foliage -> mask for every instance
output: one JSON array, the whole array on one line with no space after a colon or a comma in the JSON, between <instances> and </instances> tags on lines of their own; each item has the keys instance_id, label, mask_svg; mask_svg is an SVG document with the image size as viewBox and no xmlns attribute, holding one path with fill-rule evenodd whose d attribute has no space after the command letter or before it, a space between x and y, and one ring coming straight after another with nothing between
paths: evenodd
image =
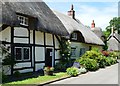
<instances>
[{"instance_id":1,"label":"foliage","mask_svg":"<svg viewBox=\"0 0 120 86\"><path fill-rule=\"evenodd\" d=\"M97 70L99 68L104 68L105 66L109 66L116 63L117 61L116 56L118 55L114 52L110 52L106 51L99 52L98 50L90 50L92 51L87 51L85 54L80 57L81 58L76 59L76 62L78 62L82 65L85 66L86 69L90 71Z\"/></svg>"},{"instance_id":2,"label":"foliage","mask_svg":"<svg viewBox=\"0 0 120 86\"><path fill-rule=\"evenodd\" d=\"M100 68L99 67L99 66L96 60L88 58L80 57L82 58L75 60L78 62L82 65L88 70L90 71L94 71Z\"/></svg>"},{"instance_id":3,"label":"foliage","mask_svg":"<svg viewBox=\"0 0 120 86\"><path fill-rule=\"evenodd\" d=\"M65 66L67 65L60 62L58 63L56 63L55 68L55 70L60 71L65 71L67 67Z\"/></svg>"},{"instance_id":4,"label":"foliage","mask_svg":"<svg viewBox=\"0 0 120 86\"><path fill-rule=\"evenodd\" d=\"M102 54L107 57L109 56L109 52L107 51L101 51Z\"/></svg>"},{"instance_id":5,"label":"foliage","mask_svg":"<svg viewBox=\"0 0 120 86\"><path fill-rule=\"evenodd\" d=\"M112 57L116 59L118 56L117 52L111 51L109 53L109 57Z\"/></svg>"},{"instance_id":6,"label":"foliage","mask_svg":"<svg viewBox=\"0 0 120 86\"><path fill-rule=\"evenodd\" d=\"M2 65L15 65L16 64L15 60L11 58L11 54L6 46L5 46L1 44L0 49L0 53L3 55L1 56L5 58L2 58Z\"/></svg>"},{"instance_id":7,"label":"foliage","mask_svg":"<svg viewBox=\"0 0 120 86\"><path fill-rule=\"evenodd\" d=\"M70 42L69 41L64 39L65 38L62 38L60 46L60 51L61 61L62 63L66 63L70 62L71 58L70 59L71 53L71 49Z\"/></svg>"},{"instance_id":8,"label":"foliage","mask_svg":"<svg viewBox=\"0 0 120 86\"><path fill-rule=\"evenodd\" d=\"M99 56L95 59L99 65L100 68L104 68L106 65L106 57L101 55Z\"/></svg>"},{"instance_id":9,"label":"foliage","mask_svg":"<svg viewBox=\"0 0 120 86\"><path fill-rule=\"evenodd\" d=\"M2 82L5 82L8 78L9 77L2 72Z\"/></svg>"},{"instance_id":10,"label":"foliage","mask_svg":"<svg viewBox=\"0 0 120 86\"><path fill-rule=\"evenodd\" d=\"M110 20L109 24L110 25L106 27L106 32L105 30L104 34L107 38L109 36L111 32L111 29L114 25L114 30L118 30L119 35L120 33L120 28L119 30L120 26L120 17L114 17L114 18Z\"/></svg>"},{"instance_id":11,"label":"foliage","mask_svg":"<svg viewBox=\"0 0 120 86\"><path fill-rule=\"evenodd\" d=\"M69 67L71 68L67 68L67 70L66 70L68 75L73 76L77 76L79 73L78 68L74 67Z\"/></svg>"},{"instance_id":12,"label":"foliage","mask_svg":"<svg viewBox=\"0 0 120 86\"><path fill-rule=\"evenodd\" d=\"M18 71L15 71L13 75L16 77L20 77L21 75L22 74Z\"/></svg>"}]
</instances>

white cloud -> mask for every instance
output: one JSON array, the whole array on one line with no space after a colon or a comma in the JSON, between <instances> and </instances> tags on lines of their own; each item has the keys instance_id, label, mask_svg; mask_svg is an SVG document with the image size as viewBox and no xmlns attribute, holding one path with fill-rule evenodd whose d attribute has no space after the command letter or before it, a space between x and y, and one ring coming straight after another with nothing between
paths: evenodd
<instances>
[{"instance_id":1,"label":"white cloud","mask_svg":"<svg viewBox=\"0 0 120 86\"><path fill-rule=\"evenodd\" d=\"M114 5L104 7L103 9L103 7L99 8L100 7L95 7L87 5L80 5L79 10L77 10L78 12L76 14L76 18L77 18L85 25L86 25L90 26L92 22L93 18L95 20L96 26L96 27L100 27L104 30L106 27L107 26L109 25L109 21L114 17L118 16L118 8L117 3L112 4Z\"/></svg>"}]
</instances>

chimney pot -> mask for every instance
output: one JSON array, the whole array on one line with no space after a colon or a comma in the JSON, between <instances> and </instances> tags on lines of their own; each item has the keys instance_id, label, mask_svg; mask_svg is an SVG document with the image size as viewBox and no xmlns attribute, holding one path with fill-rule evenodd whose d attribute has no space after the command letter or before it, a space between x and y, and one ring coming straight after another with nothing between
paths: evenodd
<instances>
[{"instance_id":1,"label":"chimney pot","mask_svg":"<svg viewBox=\"0 0 120 86\"><path fill-rule=\"evenodd\" d=\"M95 24L93 19L91 26L91 28L95 28Z\"/></svg>"},{"instance_id":2,"label":"chimney pot","mask_svg":"<svg viewBox=\"0 0 120 86\"><path fill-rule=\"evenodd\" d=\"M71 9L72 10L68 11L68 16L69 16L74 19L75 19L75 13L73 4L71 5Z\"/></svg>"}]
</instances>

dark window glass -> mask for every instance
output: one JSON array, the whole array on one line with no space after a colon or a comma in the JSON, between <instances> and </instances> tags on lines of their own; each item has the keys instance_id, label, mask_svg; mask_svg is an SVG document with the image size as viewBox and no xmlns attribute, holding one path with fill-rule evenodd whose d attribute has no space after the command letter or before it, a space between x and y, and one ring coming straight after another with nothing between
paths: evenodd
<instances>
[{"instance_id":1,"label":"dark window glass","mask_svg":"<svg viewBox=\"0 0 120 86\"><path fill-rule=\"evenodd\" d=\"M28 60L29 58L29 53L30 55L29 51L29 48L23 48L24 52L24 58L23 56L24 60Z\"/></svg>"},{"instance_id":2,"label":"dark window glass","mask_svg":"<svg viewBox=\"0 0 120 86\"><path fill-rule=\"evenodd\" d=\"M15 56L16 60L22 60L22 48L17 48L15 49L16 51L15 52Z\"/></svg>"},{"instance_id":3,"label":"dark window glass","mask_svg":"<svg viewBox=\"0 0 120 86\"><path fill-rule=\"evenodd\" d=\"M82 56L85 52L85 48L80 48L80 56Z\"/></svg>"}]
</instances>

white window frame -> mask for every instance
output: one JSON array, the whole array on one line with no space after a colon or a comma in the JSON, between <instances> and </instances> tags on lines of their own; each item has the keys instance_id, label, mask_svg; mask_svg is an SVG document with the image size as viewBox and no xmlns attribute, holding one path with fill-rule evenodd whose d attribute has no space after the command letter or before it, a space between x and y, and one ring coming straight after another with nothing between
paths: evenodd
<instances>
[{"instance_id":1,"label":"white window frame","mask_svg":"<svg viewBox=\"0 0 120 86\"><path fill-rule=\"evenodd\" d=\"M21 55L22 53L21 57L22 55L21 60L18 60L15 58L16 61L29 61L30 60L30 47L15 47L15 57L16 55L16 48L21 48ZM29 59L24 59L24 48L25 48L29 49Z\"/></svg>"},{"instance_id":2,"label":"white window frame","mask_svg":"<svg viewBox=\"0 0 120 86\"><path fill-rule=\"evenodd\" d=\"M24 16L18 15L18 20L20 21L20 25L28 26L28 18Z\"/></svg>"},{"instance_id":3,"label":"white window frame","mask_svg":"<svg viewBox=\"0 0 120 86\"><path fill-rule=\"evenodd\" d=\"M72 38L73 40L77 40L77 33L72 33L71 39Z\"/></svg>"}]
</instances>

